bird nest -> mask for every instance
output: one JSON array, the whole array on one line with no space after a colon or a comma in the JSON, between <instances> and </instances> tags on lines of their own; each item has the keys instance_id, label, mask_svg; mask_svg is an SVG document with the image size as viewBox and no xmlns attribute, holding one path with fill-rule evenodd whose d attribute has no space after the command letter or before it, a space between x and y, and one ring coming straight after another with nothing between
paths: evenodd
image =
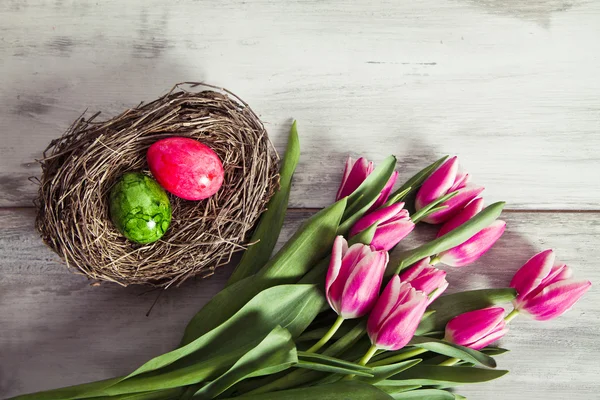
<instances>
[{"instance_id":1,"label":"bird nest","mask_svg":"<svg viewBox=\"0 0 600 400\"><path fill-rule=\"evenodd\" d=\"M279 183L277 171L278 156L261 121L248 105L229 91L204 84L205 91L195 91L200 84L185 83L177 85L166 95L150 103L130 109L107 121L97 122L98 113L86 120L83 116L76 120L62 137L52 141L44 153L38 198L36 225L45 243L64 259L68 267L97 281L111 281L121 285L144 284L164 288L181 283L192 276L207 277L214 273L215 268L229 262L234 253L244 249L248 235ZM173 210L171 226L159 241L146 245L136 244L124 238L110 221L108 199L111 188L126 171L141 171L150 175L145 157L148 147L156 141L171 136L180 136L194 138L211 147L221 159L224 167L224 184L216 194L204 201L188 201L169 194Z\"/></svg>"}]
</instances>

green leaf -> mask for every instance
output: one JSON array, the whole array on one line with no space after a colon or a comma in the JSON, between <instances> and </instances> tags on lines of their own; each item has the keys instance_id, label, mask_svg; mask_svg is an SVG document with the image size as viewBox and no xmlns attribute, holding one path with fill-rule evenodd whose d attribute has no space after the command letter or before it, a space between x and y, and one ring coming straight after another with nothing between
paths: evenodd
<instances>
[{"instance_id":1,"label":"green leaf","mask_svg":"<svg viewBox=\"0 0 600 400\"><path fill-rule=\"evenodd\" d=\"M380 390L392 395L395 393L399 393L413 390L418 389L422 387L421 385L405 385L407 386L394 385L390 386L382 385L383 382L381 382L376 385Z\"/></svg>"},{"instance_id":2,"label":"green leaf","mask_svg":"<svg viewBox=\"0 0 600 400\"><path fill-rule=\"evenodd\" d=\"M443 203L456 196L460 191L454 191L449 193L426 205L422 208L411 215L411 219L415 224L429 215L442 209L448 208L445 206L441 206L437 207L438 205Z\"/></svg>"},{"instance_id":3,"label":"green leaf","mask_svg":"<svg viewBox=\"0 0 600 400\"><path fill-rule=\"evenodd\" d=\"M449 320L458 315L467 312L489 307L495 305L510 303L516 296L516 291L511 288L501 288L499 289L485 289L468 291L442 296L435 300L429 307L430 310L435 310L435 313L428 317L433 319L433 330L444 330L445 326Z\"/></svg>"},{"instance_id":4,"label":"green leaf","mask_svg":"<svg viewBox=\"0 0 600 400\"><path fill-rule=\"evenodd\" d=\"M395 400L454 400L455 396L451 393L447 391L438 389L418 389L418 390L399 392L401 393L393 393L392 396Z\"/></svg>"},{"instance_id":5,"label":"green leaf","mask_svg":"<svg viewBox=\"0 0 600 400\"><path fill-rule=\"evenodd\" d=\"M392 205L401 201L410 193L412 188L408 187L402 191L398 192L397 190L394 195L390 195L386 203L382 206L379 208L383 208Z\"/></svg>"},{"instance_id":6,"label":"green leaf","mask_svg":"<svg viewBox=\"0 0 600 400\"><path fill-rule=\"evenodd\" d=\"M328 356L336 356L342 353L350 348L363 337L366 333L366 320L362 319L346 334L325 350L322 354Z\"/></svg>"},{"instance_id":7,"label":"green leaf","mask_svg":"<svg viewBox=\"0 0 600 400\"><path fill-rule=\"evenodd\" d=\"M269 333L262 342L241 357L228 371L197 391L193 397L195 399L211 399L217 396L238 382L245 379L255 377L273 374L287 369L298 362L296 350L292 337L289 331L278 326Z\"/></svg>"},{"instance_id":8,"label":"green leaf","mask_svg":"<svg viewBox=\"0 0 600 400\"><path fill-rule=\"evenodd\" d=\"M413 367L418 364L423 360L421 359L415 359L387 365L379 366L372 368L374 377L366 379L359 379L364 382L371 384L375 384L408 369Z\"/></svg>"},{"instance_id":9,"label":"green leaf","mask_svg":"<svg viewBox=\"0 0 600 400\"><path fill-rule=\"evenodd\" d=\"M422 317L417 329L414 335L422 335L434 331L435 326L434 325L435 319L433 316L436 310L427 310Z\"/></svg>"},{"instance_id":10,"label":"green leaf","mask_svg":"<svg viewBox=\"0 0 600 400\"><path fill-rule=\"evenodd\" d=\"M466 241L478 232L493 223L500 215L505 204L504 202L497 202L487 207L468 221L444 235L434 240L416 248L403 253L399 256L401 260L398 266L392 265L388 266L387 276L398 273L405 268L426 257L432 256L461 244Z\"/></svg>"},{"instance_id":11,"label":"green leaf","mask_svg":"<svg viewBox=\"0 0 600 400\"><path fill-rule=\"evenodd\" d=\"M454 394L454 396L455 400L467 400L467 398L463 396L458 394Z\"/></svg>"},{"instance_id":12,"label":"green leaf","mask_svg":"<svg viewBox=\"0 0 600 400\"><path fill-rule=\"evenodd\" d=\"M428 166L420 171L412 177L404 184L397 190L391 194L390 199L393 199L404 192L408 189L410 189L404 194L403 198L407 196L411 193L417 190L426 179L440 166L445 162L448 157L447 155ZM388 201L385 205L386 206L393 204L399 200L392 202Z\"/></svg>"},{"instance_id":13,"label":"green leaf","mask_svg":"<svg viewBox=\"0 0 600 400\"><path fill-rule=\"evenodd\" d=\"M425 349L429 351L473 363L492 368L496 368L496 361L491 357L481 352L466 347L429 337L414 336L409 343L410 345Z\"/></svg>"},{"instance_id":14,"label":"green leaf","mask_svg":"<svg viewBox=\"0 0 600 400\"><path fill-rule=\"evenodd\" d=\"M433 386L450 387L465 384L485 382L499 378L509 372L505 370L487 369L472 367L456 367L423 365L418 365L397 375L390 379L383 381L385 385L390 385L393 383L400 385L412 385Z\"/></svg>"},{"instance_id":15,"label":"green leaf","mask_svg":"<svg viewBox=\"0 0 600 400\"><path fill-rule=\"evenodd\" d=\"M363 216L375 202L378 198L381 192L389 180L394 171L396 164L396 158L393 156L389 156L379 165L375 169L363 182L348 198L347 208L344 212L343 221L338 230L338 234L343 235L347 233L355 222Z\"/></svg>"},{"instance_id":16,"label":"green leaf","mask_svg":"<svg viewBox=\"0 0 600 400\"><path fill-rule=\"evenodd\" d=\"M487 347L479 351L488 355L493 356L501 355L506 353L510 351L510 350L504 348L496 347Z\"/></svg>"},{"instance_id":17,"label":"green leaf","mask_svg":"<svg viewBox=\"0 0 600 400\"><path fill-rule=\"evenodd\" d=\"M97 391L114 385L124 378L122 377L115 378L89 383L78 385L57 389L29 394L21 395L7 400L66 400L85 397L86 393Z\"/></svg>"},{"instance_id":18,"label":"green leaf","mask_svg":"<svg viewBox=\"0 0 600 400\"><path fill-rule=\"evenodd\" d=\"M237 311L260 291L279 284L295 283L330 252L340 220L347 202L343 199L317 213L306 222L302 226L279 252L256 274L243 279L225 288L212 298L192 319L186 328L182 342L184 346L222 323Z\"/></svg>"},{"instance_id":19,"label":"green leaf","mask_svg":"<svg viewBox=\"0 0 600 400\"><path fill-rule=\"evenodd\" d=\"M279 189L271 198L256 227L250 240L253 244L245 251L240 262L230 277L227 284L230 285L258 272L268 261L276 244L278 238L283 225L289 199L292 178L298 162L300 154L300 148L297 130L297 124L295 120L292 125L288 140L287 147L284 158L281 164L279 176Z\"/></svg>"},{"instance_id":20,"label":"green leaf","mask_svg":"<svg viewBox=\"0 0 600 400\"><path fill-rule=\"evenodd\" d=\"M315 285L281 285L263 291L249 302L231 318L213 330L185 346L151 360L135 371L124 380L115 385L93 393L93 395L115 395L191 385L218 377L225 372L245 354L259 344L268 333L278 325L288 330L294 336L299 335L310 323L318 313L325 300Z\"/></svg>"},{"instance_id":21,"label":"green leaf","mask_svg":"<svg viewBox=\"0 0 600 400\"><path fill-rule=\"evenodd\" d=\"M333 384L280 391L270 393L235 397L236 400L314 400L338 400L342 399L355 400L391 400L393 397L371 385L356 381L346 381ZM223 399L227 400L233 399Z\"/></svg>"},{"instance_id":22,"label":"green leaf","mask_svg":"<svg viewBox=\"0 0 600 400\"><path fill-rule=\"evenodd\" d=\"M349 375L353 374L358 376L367 377L373 377L374 375L370 373L366 372L362 370L357 370L343 367L324 364L318 363L316 362L300 361L293 367L300 368L322 372L332 373L336 374Z\"/></svg>"},{"instance_id":23,"label":"green leaf","mask_svg":"<svg viewBox=\"0 0 600 400\"><path fill-rule=\"evenodd\" d=\"M337 358L321 354L298 351L298 358L303 361L315 362L320 364L336 366L343 367L353 371L359 371L372 372L372 368Z\"/></svg>"},{"instance_id":24,"label":"green leaf","mask_svg":"<svg viewBox=\"0 0 600 400\"><path fill-rule=\"evenodd\" d=\"M128 394L113 396L107 396L86 398L84 399L103 400L174 400L178 399L181 395L181 388L173 388L175 389L160 390L148 392ZM82 397L77 400L84 400Z\"/></svg>"}]
</instances>

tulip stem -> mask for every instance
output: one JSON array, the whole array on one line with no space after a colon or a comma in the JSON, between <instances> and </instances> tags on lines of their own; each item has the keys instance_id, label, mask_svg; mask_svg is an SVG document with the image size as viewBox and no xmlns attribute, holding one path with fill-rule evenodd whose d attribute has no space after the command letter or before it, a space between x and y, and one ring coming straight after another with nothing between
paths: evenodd
<instances>
[{"instance_id":1,"label":"tulip stem","mask_svg":"<svg viewBox=\"0 0 600 400\"><path fill-rule=\"evenodd\" d=\"M307 350L308 353L314 353L321 349L333 336L340 327L344 321L344 317L338 316L336 320L329 330L325 334L317 343Z\"/></svg>"},{"instance_id":2,"label":"tulip stem","mask_svg":"<svg viewBox=\"0 0 600 400\"><path fill-rule=\"evenodd\" d=\"M364 366L365 366L370 359L374 356L378 349L377 348L375 345L371 345L371 346L369 349L359 361L358 364Z\"/></svg>"},{"instance_id":3,"label":"tulip stem","mask_svg":"<svg viewBox=\"0 0 600 400\"><path fill-rule=\"evenodd\" d=\"M438 364L440 366L452 366L461 361L460 359L456 358L450 358Z\"/></svg>"},{"instance_id":4,"label":"tulip stem","mask_svg":"<svg viewBox=\"0 0 600 400\"><path fill-rule=\"evenodd\" d=\"M519 310L515 309L513 309L504 319L506 323L508 323L513 319L519 314Z\"/></svg>"},{"instance_id":5,"label":"tulip stem","mask_svg":"<svg viewBox=\"0 0 600 400\"><path fill-rule=\"evenodd\" d=\"M416 348L405 352L371 363L367 365L370 367L374 367L393 364L394 363L406 360L416 356L424 353L428 351L428 350L421 348Z\"/></svg>"}]
</instances>

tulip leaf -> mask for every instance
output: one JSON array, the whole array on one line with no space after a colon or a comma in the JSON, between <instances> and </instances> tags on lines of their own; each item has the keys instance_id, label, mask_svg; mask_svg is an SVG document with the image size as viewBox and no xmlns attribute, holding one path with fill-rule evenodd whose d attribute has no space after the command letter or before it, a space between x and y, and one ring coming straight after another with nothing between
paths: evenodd
<instances>
[{"instance_id":1,"label":"tulip leaf","mask_svg":"<svg viewBox=\"0 0 600 400\"><path fill-rule=\"evenodd\" d=\"M359 379L362 381L371 384L375 384L408 369L413 367L418 364L423 360L421 359L413 359L415 360L410 360L387 365L378 366L372 368L374 377L365 379Z\"/></svg>"},{"instance_id":2,"label":"tulip leaf","mask_svg":"<svg viewBox=\"0 0 600 400\"><path fill-rule=\"evenodd\" d=\"M348 198L348 204L344 212L343 221L339 228L338 233L342 235L347 233L355 222L365 214L377 200L394 171L396 164L396 158L393 156L389 156L379 165L375 169Z\"/></svg>"},{"instance_id":3,"label":"tulip leaf","mask_svg":"<svg viewBox=\"0 0 600 400\"><path fill-rule=\"evenodd\" d=\"M336 374L349 375L353 374L357 376L366 377L373 377L373 374L362 370L356 370L348 368L318 363L316 362L303 361L299 361L294 367L299 368L322 372L332 373Z\"/></svg>"},{"instance_id":4,"label":"tulip leaf","mask_svg":"<svg viewBox=\"0 0 600 400\"><path fill-rule=\"evenodd\" d=\"M342 353L351 347L366 334L366 320L363 319L359 321L357 325L353 328L346 334L325 350L322 354L329 356L334 356L338 355Z\"/></svg>"},{"instance_id":5,"label":"tulip leaf","mask_svg":"<svg viewBox=\"0 0 600 400\"><path fill-rule=\"evenodd\" d=\"M245 354L226 372L214 380L203 387L194 394L193 399L206 400L211 399L217 396L238 382L245 379L255 377L273 374L287 369L298 362L295 345L292 339L290 332L283 328L277 325L265 338L262 342Z\"/></svg>"},{"instance_id":6,"label":"tulip leaf","mask_svg":"<svg viewBox=\"0 0 600 400\"><path fill-rule=\"evenodd\" d=\"M268 203L250 239L250 243L255 243L248 248L244 253L239 263L229 279L227 285L232 284L259 271L268 261L273 251L282 228L288 204L291 187L291 181L299 159L300 153L300 148L297 130L297 124L294 120L291 129L284 158L281 164L279 175L279 189L272 197Z\"/></svg>"},{"instance_id":7,"label":"tulip leaf","mask_svg":"<svg viewBox=\"0 0 600 400\"><path fill-rule=\"evenodd\" d=\"M282 285L264 290L224 323L187 345L153 359L139 368L120 382L110 387L91 393L86 393L86 396L116 395L191 385L215 378L224 373L245 354L257 346L269 332L279 325L289 331L292 336L297 336L308 326L318 313L325 299L315 285Z\"/></svg>"},{"instance_id":8,"label":"tulip leaf","mask_svg":"<svg viewBox=\"0 0 600 400\"><path fill-rule=\"evenodd\" d=\"M478 232L493 223L499 216L504 206L505 202L497 202L487 207L468 221L442 236L430 242L416 248L400 254L400 261L399 265L389 265L387 272L388 276L398 273L416 262L426 257L432 256L452 248L461 244L469 239Z\"/></svg>"},{"instance_id":9,"label":"tulip leaf","mask_svg":"<svg viewBox=\"0 0 600 400\"><path fill-rule=\"evenodd\" d=\"M372 368L337 358L321 354L304 352L305 351L298 351L298 356L299 360L304 361L314 362L322 364L343 367L355 371L360 371L371 372L374 370Z\"/></svg>"},{"instance_id":10,"label":"tulip leaf","mask_svg":"<svg viewBox=\"0 0 600 400\"><path fill-rule=\"evenodd\" d=\"M303 276L320 260L324 258L331 249L341 217L346 205L346 200L342 199L314 215L302 226L279 252L256 274L243 279L225 288L212 298L192 319L186 328L182 342L184 346L225 321L258 293L263 290L279 284L295 283Z\"/></svg>"},{"instance_id":11,"label":"tulip leaf","mask_svg":"<svg viewBox=\"0 0 600 400\"><path fill-rule=\"evenodd\" d=\"M260 394L235 397L236 400L305 400L309 399L328 400L350 399L355 400L390 400L394 398L374 386L357 381L346 381L327 385L315 386ZM231 399L222 399L225 400L233 400Z\"/></svg>"},{"instance_id":12,"label":"tulip leaf","mask_svg":"<svg viewBox=\"0 0 600 400\"><path fill-rule=\"evenodd\" d=\"M173 388L175 389L160 390L148 392L136 393L113 396L106 396L86 398L81 398L77 400L85 400L89 399L98 400L173 400L178 399L181 394L181 388Z\"/></svg>"},{"instance_id":13,"label":"tulip leaf","mask_svg":"<svg viewBox=\"0 0 600 400\"><path fill-rule=\"evenodd\" d=\"M448 157L448 154L435 162L426 167L413 176L397 190L390 195L390 199L394 199L396 197L400 194L404 194L403 198L407 196L411 193L417 190L426 179L440 166L445 162ZM385 206L393 204L399 200L394 201L386 203ZM404 192L408 189L409 189L405 194Z\"/></svg>"},{"instance_id":14,"label":"tulip leaf","mask_svg":"<svg viewBox=\"0 0 600 400\"><path fill-rule=\"evenodd\" d=\"M460 314L467 312L485 308L495 305L499 305L509 303L516 298L516 291L511 288L500 288L498 289L485 289L468 291L442 296L435 300L429 307L430 310L435 310L435 313L430 315L428 318L433 320L426 323L433 325L433 330L444 330L445 326L449 320Z\"/></svg>"},{"instance_id":15,"label":"tulip leaf","mask_svg":"<svg viewBox=\"0 0 600 400\"><path fill-rule=\"evenodd\" d=\"M400 373L393 377L381 382L385 385L390 385L394 384L403 385L414 385L431 386L450 387L465 384L485 382L499 378L509 372L506 370L486 369L474 367L441 366L423 365L418 365Z\"/></svg>"},{"instance_id":16,"label":"tulip leaf","mask_svg":"<svg viewBox=\"0 0 600 400\"><path fill-rule=\"evenodd\" d=\"M434 321L435 323L435 318L431 315L435 313L435 310L427 310L423 315L415 333L415 335L422 335L431 332L435 330Z\"/></svg>"},{"instance_id":17,"label":"tulip leaf","mask_svg":"<svg viewBox=\"0 0 600 400\"><path fill-rule=\"evenodd\" d=\"M436 389L417 389L419 390L406 391L391 394L395 400L454 400L455 398L454 394L444 390Z\"/></svg>"},{"instance_id":18,"label":"tulip leaf","mask_svg":"<svg viewBox=\"0 0 600 400\"><path fill-rule=\"evenodd\" d=\"M402 191L397 191L392 195L389 198L385 204L380 207L381 208L379 209L384 208L397 203L401 201L410 193L412 188L408 187Z\"/></svg>"},{"instance_id":19,"label":"tulip leaf","mask_svg":"<svg viewBox=\"0 0 600 400\"><path fill-rule=\"evenodd\" d=\"M487 347L479 351L488 355L493 356L501 355L506 353L510 351L510 350L504 348L496 347Z\"/></svg>"},{"instance_id":20,"label":"tulip leaf","mask_svg":"<svg viewBox=\"0 0 600 400\"><path fill-rule=\"evenodd\" d=\"M394 395L392 394L405 392L417 389L422 388L422 385L405 385L407 386L394 385L390 386L382 385L380 381L376 386L381 390L393 396Z\"/></svg>"},{"instance_id":21,"label":"tulip leaf","mask_svg":"<svg viewBox=\"0 0 600 400\"><path fill-rule=\"evenodd\" d=\"M460 191L454 191L441 197L426 205L422 208L414 213L411 217L411 219L415 224L426 217L442 209L448 208L445 206L437 206L449 200L457 195Z\"/></svg>"},{"instance_id":22,"label":"tulip leaf","mask_svg":"<svg viewBox=\"0 0 600 400\"><path fill-rule=\"evenodd\" d=\"M121 381L124 377L119 377L106 380L88 383L62 388L29 394L26 394L14 397L7 400L65 400L85 398L87 393L98 391L111 386Z\"/></svg>"},{"instance_id":23,"label":"tulip leaf","mask_svg":"<svg viewBox=\"0 0 600 400\"><path fill-rule=\"evenodd\" d=\"M462 346L429 337L414 336L409 343L410 345L425 349L429 351L473 363L492 368L496 368L496 361L490 356L481 352Z\"/></svg>"}]
</instances>

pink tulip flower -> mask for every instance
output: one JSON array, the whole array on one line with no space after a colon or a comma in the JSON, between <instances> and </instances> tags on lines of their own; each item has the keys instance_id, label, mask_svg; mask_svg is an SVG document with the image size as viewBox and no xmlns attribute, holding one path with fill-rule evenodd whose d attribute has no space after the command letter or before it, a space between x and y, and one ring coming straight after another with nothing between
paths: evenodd
<instances>
[{"instance_id":1,"label":"pink tulip flower","mask_svg":"<svg viewBox=\"0 0 600 400\"><path fill-rule=\"evenodd\" d=\"M374 168L373 163L362 157L355 161L348 157L345 167L341 184L336 195L336 201L352 194L372 172ZM370 210L374 210L378 208L386 202L390 194L397 179L398 172L394 171L375 203L371 206Z\"/></svg>"},{"instance_id":2,"label":"pink tulip flower","mask_svg":"<svg viewBox=\"0 0 600 400\"><path fill-rule=\"evenodd\" d=\"M537 254L530 259L517 271L512 280L510 286L516 290L518 295L514 302L515 310L528 314L539 321L548 320L560 316L571 308L584 294L591 286L591 282L586 280L579 280L572 279L572 270L564 264L555 264L555 253L551 250L547 250Z\"/></svg>"},{"instance_id":3,"label":"pink tulip flower","mask_svg":"<svg viewBox=\"0 0 600 400\"><path fill-rule=\"evenodd\" d=\"M500 307L493 307L464 313L457 316L447 323L445 331L445 340L452 343L478 350L483 348L503 337L508 331L504 317L504 309Z\"/></svg>"},{"instance_id":4,"label":"pink tulip flower","mask_svg":"<svg viewBox=\"0 0 600 400\"><path fill-rule=\"evenodd\" d=\"M401 273L400 277L400 281L410 283L415 289L422 292L428 296L427 306L428 305L441 295L447 288L449 284L446 280L446 272L438 269L430 265L430 258L428 257L411 266L411 267Z\"/></svg>"},{"instance_id":5,"label":"pink tulip flower","mask_svg":"<svg viewBox=\"0 0 600 400\"><path fill-rule=\"evenodd\" d=\"M487 227L483 229L461 244L453 248L438 254L439 261L447 265L457 267L465 266L477 260L492 247L505 231L506 225L505 221L497 220ZM460 212L442 226L437 236L440 237L461 225L473 217L483 209L483 199L477 198L472 201Z\"/></svg>"},{"instance_id":6,"label":"pink tulip flower","mask_svg":"<svg viewBox=\"0 0 600 400\"><path fill-rule=\"evenodd\" d=\"M379 293L383 277L389 259L387 251L377 251L370 246L362 244L355 244L349 247L346 240L342 236L338 236L334 242L329 268L326 278L326 297L333 310L344 319L358 318L368 313L374 306Z\"/></svg>"},{"instance_id":7,"label":"pink tulip flower","mask_svg":"<svg viewBox=\"0 0 600 400\"><path fill-rule=\"evenodd\" d=\"M436 212L428 216L421 221L433 224L446 222L464 208L466 204L479 195L485 189L480 186L469 184L469 174L458 172L458 161L457 157L452 157L443 164L427 178L417 193L415 200L415 208L419 210L428 204L442 197L447 194L457 191L459 193L439 206L447 206L447 208Z\"/></svg>"},{"instance_id":8,"label":"pink tulip flower","mask_svg":"<svg viewBox=\"0 0 600 400\"><path fill-rule=\"evenodd\" d=\"M405 203L397 203L365 215L354 224L350 231L350 236L353 236L368 228L375 223L378 223L371 245L377 250L383 250L388 251L395 246L414 229L415 225L410 218L407 210L403 208Z\"/></svg>"},{"instance_id":9,"label":"pink tulip flower","mask_svg":"<svg viewBox=\"0 0 600 400\"><path fill-rule=\"evenodd\" d=\"M413 337L428 304L428 298L424 293L413 288L409 282L401 282L399 275L395 275L387 285L372 311L367 322L367 332L374 347L387 350L398 350L404 347Z\"/></svg>"}]
</instances>

